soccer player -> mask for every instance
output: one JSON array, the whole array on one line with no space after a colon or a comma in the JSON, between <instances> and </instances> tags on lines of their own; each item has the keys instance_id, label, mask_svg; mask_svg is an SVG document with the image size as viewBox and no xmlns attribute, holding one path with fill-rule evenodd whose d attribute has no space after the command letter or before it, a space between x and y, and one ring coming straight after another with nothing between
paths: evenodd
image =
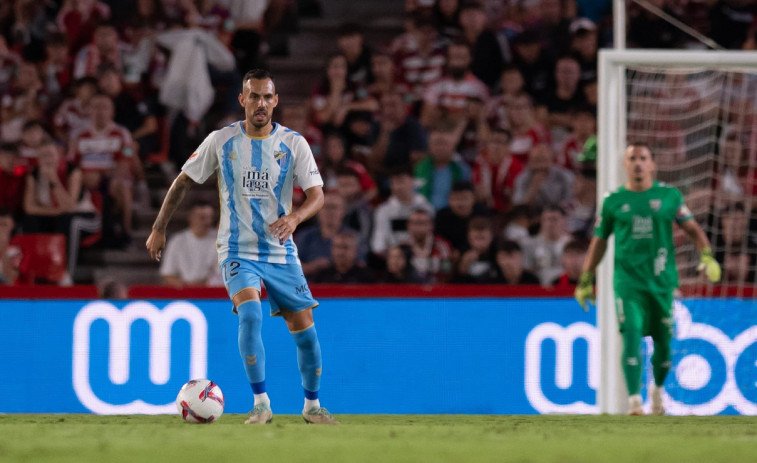
<instances>
[{"instance_id":1,"label":"soccer player","mask_svg":"<svg viewBox=\"0 0 757 463\"><path fill-rule=\"evenodd\" d=\"M714 282L719 281L721 274L720 266L712 256L710 242L685 205L682 194L675 188L654 180L655 164L653 154L648 146L642 143L631 143L625 151L623 165L627 175L626 184L605 197L574 296L586 311L586 301L594 299L592 282L595 270L604 255L610 234L616 233L614 286L617 316L623 339L622 365L629 396L629 415L643 415L640 391L642 369L640 353L642 336L651 336L654 343L654 353L651 360L653 369L654 383L650 391L653 414L665 414L662 400L663 384L671 366L670 344L673 334L673 319L672 314L673 292L678 285L672 224L677 223L695 243L701 254L700 270L705 270L708 278Z\"/></svg>"},{"instance_id":2,"label":"soccer player","mask_svg":"<svg viewBox=\"0 0 757 463\"><path fill-rule=\"evenodd\" d=\"M323 205L323 182L308 144L300 134L271 121L272 114L279 101L271 74L264 70L256 69L245 73L239 101L245 112L245 119L211 133L186 162L168 192L146 243L151 258L159 261L166 242L166 226L185 194L194 183L202 183L217 172L221 203L221 214L217 245L223 280L239 320L239 349L254 396L254 406L245 424L271 423L272 413L265 383L265 354L261 336L262 314L260 298L261 280L266 284L272 315L282 316L297 346L298 360L305 396L303 416L307 423L332 424L338 423L325 408L321 407L318 396L321 372L321 352L311 310L318 305L312 296L304 277L292 235L298 225L315 214ZM293 187L295 183L305 192L306 200L295 212L291 210Z\"/></svg>"}]
</instances>

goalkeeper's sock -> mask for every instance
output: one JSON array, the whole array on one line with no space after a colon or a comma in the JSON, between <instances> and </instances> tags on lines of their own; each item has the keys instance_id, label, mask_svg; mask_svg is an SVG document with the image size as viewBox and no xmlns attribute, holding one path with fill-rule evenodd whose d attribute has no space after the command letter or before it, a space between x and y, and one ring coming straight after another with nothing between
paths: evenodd
<instances>
[{"instance_id":1,"label":"goalkeeper's sock","mask_svg":"<svg viewBox=\"0 0 757 463\"><path fill-rule=\"evenodd\" d=\"M306 399L313 400L317 400L320 386L321 366L321 351L315 327L316 326L312 325L305 329L291 333L297 347L298 357L298 363L302 379L302 384Z\"/></svg>"},{"instance_id":2,"label":"goalkeeper's sock","mask_svg":"<svg viewBox=\"0 0 757 463\"><path fill-rule=\"evenodd\" d=\"M622 333L623 337L622 367L628 391L629 397L640 393L641 383L641 357L640 353L641 341L641 334L638 330L629 329L627 326Z\"/></svg>"},{"instance_id":3,"label":"goalkeeper's sock","mask_svg":"<svg viewBox=\"0 0 757 463\"><path fill-rule=\"evenodd\" d=\"M242 358L247 376L252 388L253 392L256 396L256 405L258 402L258 395L266 394L265 383L265 353L261 335L262 323L262 309L260 301L250 300L239 305L237 308L239 320L238 342L240 354Z\"/></svg>"},{"instance_id":4,"label":"goalkeeper's sock","mask_svg":"<svg viewBox=\"0 0 757 463\"><path fill-rule=\"evenodd\" d=\"M654 342L654 352L651 359L655 386L663 387L666 377L672 366L671 355L670 340L665 341Z\"/></svg>"}]
</instances>

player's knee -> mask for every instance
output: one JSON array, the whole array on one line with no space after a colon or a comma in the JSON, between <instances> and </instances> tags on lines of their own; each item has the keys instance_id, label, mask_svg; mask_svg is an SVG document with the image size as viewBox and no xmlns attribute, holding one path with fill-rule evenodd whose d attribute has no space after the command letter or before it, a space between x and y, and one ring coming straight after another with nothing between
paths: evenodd
<instances>
[{"instance_id":1,"label":"player's knee","mask_svg":"<svg viewBox=\"0 0 757 463\"><path fill-rule=\"evenodd\" d=\"M260 307L260 303L256 301L247 301L247 302L240 304L237 309L238 310L239 322L240 326L250 327L249 328L261 326L262 324L262 310Z\"/></svg>"},{"instance_id":2,"label":"player's knee","mask_svg":"<svg viewBox=\"0 0 757 463\"><path fill-rule=\"evenodd\" d=\"M298 347L305 350L310 350L316 348L318 345L318 340L316 332L314 325L307 329L302 331L292 333L295 342Z\"/></svg>"}]
</instances>

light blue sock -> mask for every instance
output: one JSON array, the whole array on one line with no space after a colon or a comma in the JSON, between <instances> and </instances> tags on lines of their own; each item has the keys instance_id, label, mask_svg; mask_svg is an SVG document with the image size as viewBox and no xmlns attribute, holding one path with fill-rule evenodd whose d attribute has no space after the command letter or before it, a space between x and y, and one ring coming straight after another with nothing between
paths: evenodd
<instances>
[{"instance_id":1,"label":"light blue sock","mask_svg":"<svg viewBox=\"0 0 757 463\"><path fill-rule=\"evenodd\" d=\"M320 386L320 380L322 364L320 344L319 343L316 330L314 324L312 326L299 332L291 333L297 347L298 353L298 363L302 378L302 384L306 397L310 399L317 399Z\"/></svg>"},{"instance_id":2,"label":"light blue sock","mask_svg":"<svg viewBox=\"0 0 757 463\"><path fill-rule=\"evenodd\" d=\"M262 323L262 307L259 301L250 300L240 304L237 308L239 319L238 341L239 349L247 376L254 392L259 393L265 392L265 353L261 335Z\"/></svg>"}]
</instances>

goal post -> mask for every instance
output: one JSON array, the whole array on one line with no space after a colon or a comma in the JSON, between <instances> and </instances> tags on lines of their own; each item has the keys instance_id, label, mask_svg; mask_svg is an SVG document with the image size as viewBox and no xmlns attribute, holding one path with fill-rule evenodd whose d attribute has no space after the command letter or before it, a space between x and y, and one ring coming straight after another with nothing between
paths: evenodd
<instances>
[{"instance_id":1,"label":"goal post","mask_svg":"<svg viewBox=\"0 0 757 463\"><path fill-rule=\"evenodd\" d=\"M686 73L706 70L744 72L757 72L757 52L732 51L654 50L612 50L606 49L599 52L598 69L598 115L597 202L598 208L606 192L613 191L624 182L624 173L621 166L621 156L629 139L629 127L629 90L628 73L630 68L650 69L663 74L667 71ZM618 414L627 411L626 389L620 366L622 343L618 332L614 304L613 281L613 269L614 241L611 237L608 243L607 253L597 270L597 324L600 334L600 384L597 393L597 405L600 413ZM722 127L715 123L706 130L714 133L708 136L717 138L721 137ZM714 156L701 156L703 162L715 163ZM703 76L698 88L706 88L709 84ZM650 124L645 130L652 136L656 127ZM679 175L687 173L685 165L678 167ZM667 82L664 77L657 84L663 89ZM703 112L700 118L706 118L711 113ZM727 111L720 107L718 117ZM649 119L657 118L657 114L648 114ZM688 145L671 149L686 150Z\"/></svg>"}]
</instances>

